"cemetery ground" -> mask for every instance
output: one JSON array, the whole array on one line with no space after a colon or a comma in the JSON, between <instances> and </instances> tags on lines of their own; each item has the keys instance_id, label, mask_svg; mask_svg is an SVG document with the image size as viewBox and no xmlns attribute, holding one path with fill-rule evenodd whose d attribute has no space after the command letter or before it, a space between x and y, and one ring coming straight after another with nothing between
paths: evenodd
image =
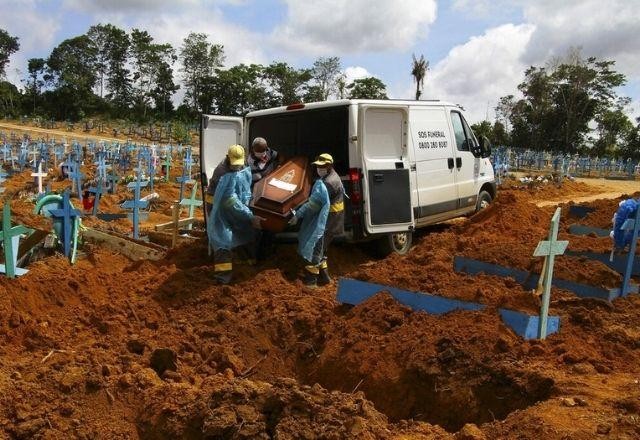
<instances>
[{"instance_id":1,"label":"cemetery ground","mask_svg":"<svg viewBox=\"0 0 640 440\"><path fill-rule=\"evenodd\" d=\"M29 273L16 279L0 278L0 438L132 438L155 439L241 438L548 439L638 438L640 434L640 295L608 300L580 297L568 290L552 287L550 314L561 318L560 331L543 340L524 340L502 322L498 307L536 314L541 300L513 278L490 275L470 275L454 271L454 258L465 257L539 274L543 260L531 256L538 242L546 237L555 206L543 203L563 201L559 239L569 240L569 251L609 252L611 244L608 237L570 235L569 226L575 223L607 229L620 198L601 198L619 192L629 194L637 187L627 185L599 187L600 181L522 184L517 180L507 180L493 205L473 217L459 219L418 232L411 252L376 260L365 246L337 244L330 249L329 263L333 275L485 304L483 311L454 311L439 316L411 310L383 290L355 308L336 302L336 284L315 289L305 288L297 278L302 267L293 244L279 244L274 258L256 266L236 264L234 285L216 286L204 237L182 241L161 260L134 260L101 245L84 243L75 266L60 254L50 254L28 264ZM601 262L564 254L556 258L555 277L601 289L620 287L621 275ZM6 180L4 197L10 198L14 222L36 229L51 228L47 220L33 214L33 179L27 171ZM159 183L154 190L161 195L140 232L144 236L157 224L168 220L180 186L176 183ZM83 225L108 232L131 233L131 222L126 219L109 222L86 217ZM569 214L569 199L594 198L583 205L594 209L581 219ZM101 210L118 214L125 190L105 198ZM62 190L69 182L54 180L52 190Z\"/></svg>"}]
</instances>

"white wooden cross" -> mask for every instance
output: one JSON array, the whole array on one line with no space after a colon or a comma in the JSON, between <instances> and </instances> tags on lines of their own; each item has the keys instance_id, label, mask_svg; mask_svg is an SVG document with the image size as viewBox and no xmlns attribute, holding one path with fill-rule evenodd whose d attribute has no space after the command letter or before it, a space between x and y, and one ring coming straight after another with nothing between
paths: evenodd
<instances>
[{"instance_id":1,"label":"white wooden cross","mask_svg":"<svg viewBox=\"0 0 640 440\"><path fill-rule=\"evenodd\" d=\"M43 177L47 177L47 173L42 171L42 162L41 160L38 164L38 172L34 173L30 173L32 177L36 177L38 182L38 194L44 193L43 192Z\"/></svg>"},{"instance_id":2,"label":"white wooden cross","mask_svg":"<svg viewBox=\"0 0 640 440\"><path fill-rule=\"evenodd\" d=\"M561 210L558 206L551 220L551 224L549 232L548 240L539 242L537 247L534 252L533 256L544 256L545 260L542 273L544 287L543 292L541 309L540 313L538 335L540 339L545 339L547 334L547 322L553 273L553 268L555 256L564 254L569 242L557 240L557 236Z\"/></svg>"}]
</instances>

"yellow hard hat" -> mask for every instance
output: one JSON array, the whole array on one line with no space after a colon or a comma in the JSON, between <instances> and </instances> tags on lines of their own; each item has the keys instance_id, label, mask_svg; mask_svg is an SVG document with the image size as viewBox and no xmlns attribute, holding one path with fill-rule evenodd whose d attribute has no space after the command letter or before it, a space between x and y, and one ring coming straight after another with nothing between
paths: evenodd
<instances>
[{"instance_id":1,"label":"yellow hard hat","mask_svg":"<svg viewBox=\"0 0 640 440\"><path fill-rule=\"evenodd\" d=\"M316 160L311 164L318 166L323 166L332 165L333 163L333 159L331 155L327 153L323 153L316 157Z\"/></svg>"},{"instance_id":2,"label":"yellow hard hat","mask_svg":"<svg viewBox=\"0 0 640 440\"><path fill-rule=\"evenodd\" d=\"M240 145L233 145L229 147L227 155L231 166L239 166L244 165L245 161L244 160L244 148Z\"/></svg>"}]
</instances>

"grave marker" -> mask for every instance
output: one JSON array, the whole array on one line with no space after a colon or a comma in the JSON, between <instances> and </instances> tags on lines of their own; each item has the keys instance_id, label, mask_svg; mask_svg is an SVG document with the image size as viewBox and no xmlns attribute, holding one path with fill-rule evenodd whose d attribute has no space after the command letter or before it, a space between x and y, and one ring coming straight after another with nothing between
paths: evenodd
<instances>
[{"instance_id":1,"label":"grave marker","mask_svg":"<svg viewBox=\"0 0 640 440\"><path fill-rule=\"evenodd\" d=\"M568 245L568 241L558 241L557 238L561 208L558 207L553 215L549 232L548 240L539 242L537 247L534 252L533 256L545 256L545 261L543 265L542 281L543 287L541 311L540 312L539 331L538 335L540 339L545 339L547 334L547 322L550 299L550 292L552 283L554 262L555 256L564 254L565 250Z\"/></svg>"},{"instance_id":2,"label":"grave marker","mask_svg":"<svg viewBox=\"0 0 640 440\"><path fill-rule=\"evenodd\" d=\"M4 267L0 267L0 272L5 273L8 278L15 278L16 275L20 276L28 272L28 270L16 267L20 236L23 234L29 233L31 230L21 225L11 227L11 215L9 203L5 202L3 209L2 230L0 233L0 238L3 242L5 258L5 263Z\"/></svg>"},{"instance_id":3,"label":"grave marker","mask_svg":"<svg viewBox=\"0 0 640 440\"><path fill-rule=\"evenodd\" d=\"M61 219L62 225L62 237L59 239L62 241L64 254L68 259L71 255L72 227L72 220L74 221L81 216L81 213L71 205L69 191L67 190L63 193L62 208L49 210L52 217Z\"/></svg>"},{"instance_id":4,"label":"grave marker","mask_svg":"<svg viewBox=\"0 0 640 440\"><path fill-rule=\"evenodd\" d=\"M142 170L138 169L136 181L128 184L127 187L131 189L132 187L134 190L134 199L129 201L124 202L123 207L127 209L133 209L133 216L132 220L133 224L133 239L139 239L139 211L141 208L144 209L148 206L149 202L146 200L141 200L140 194L141 188L147 185L147 182L141 182L141 171Z\"/></svg>"}]
</instances>

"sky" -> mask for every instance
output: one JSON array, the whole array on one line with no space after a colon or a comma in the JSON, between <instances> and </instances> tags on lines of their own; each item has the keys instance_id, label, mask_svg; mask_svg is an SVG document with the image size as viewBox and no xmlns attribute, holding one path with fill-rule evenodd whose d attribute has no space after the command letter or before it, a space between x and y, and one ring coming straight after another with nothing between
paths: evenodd
<instances>
[{"instance_id":1,"label":"sky","mask_svg":"<svg viewBox=\"0 0 640 440\"><path fill-rule=\"evenodd\" d=\"M528 65L544 66L551 58L564 56L570 48L581 48L583 55L616 61L616 69L627 76L629 82L618 92L633 99L627 113L634 117L640 114L640 0L426 0L55 0L0 0L0 27L20 38L21 50L12 56L6 75L12 83L19 83L26 73L26 61L33 57L47 57L55 46L67 38L85 33L92 24L111 23L127 30L134 28L146 29L159 43L170 43L178 49L188 32L205 32L211 41L224 45L227 67L241 62L267 64L273 61L285 61L299 68L310 67L318 56L339 56L348 79L374 76L385 82L390 98L411 99L415 94L415 85L410 74L412 54L423 55L430 62L422 98L443 100L463 105L472 122L495 118L494 108L502 95L515 94Z\"/></svg>"}]
</instances>

